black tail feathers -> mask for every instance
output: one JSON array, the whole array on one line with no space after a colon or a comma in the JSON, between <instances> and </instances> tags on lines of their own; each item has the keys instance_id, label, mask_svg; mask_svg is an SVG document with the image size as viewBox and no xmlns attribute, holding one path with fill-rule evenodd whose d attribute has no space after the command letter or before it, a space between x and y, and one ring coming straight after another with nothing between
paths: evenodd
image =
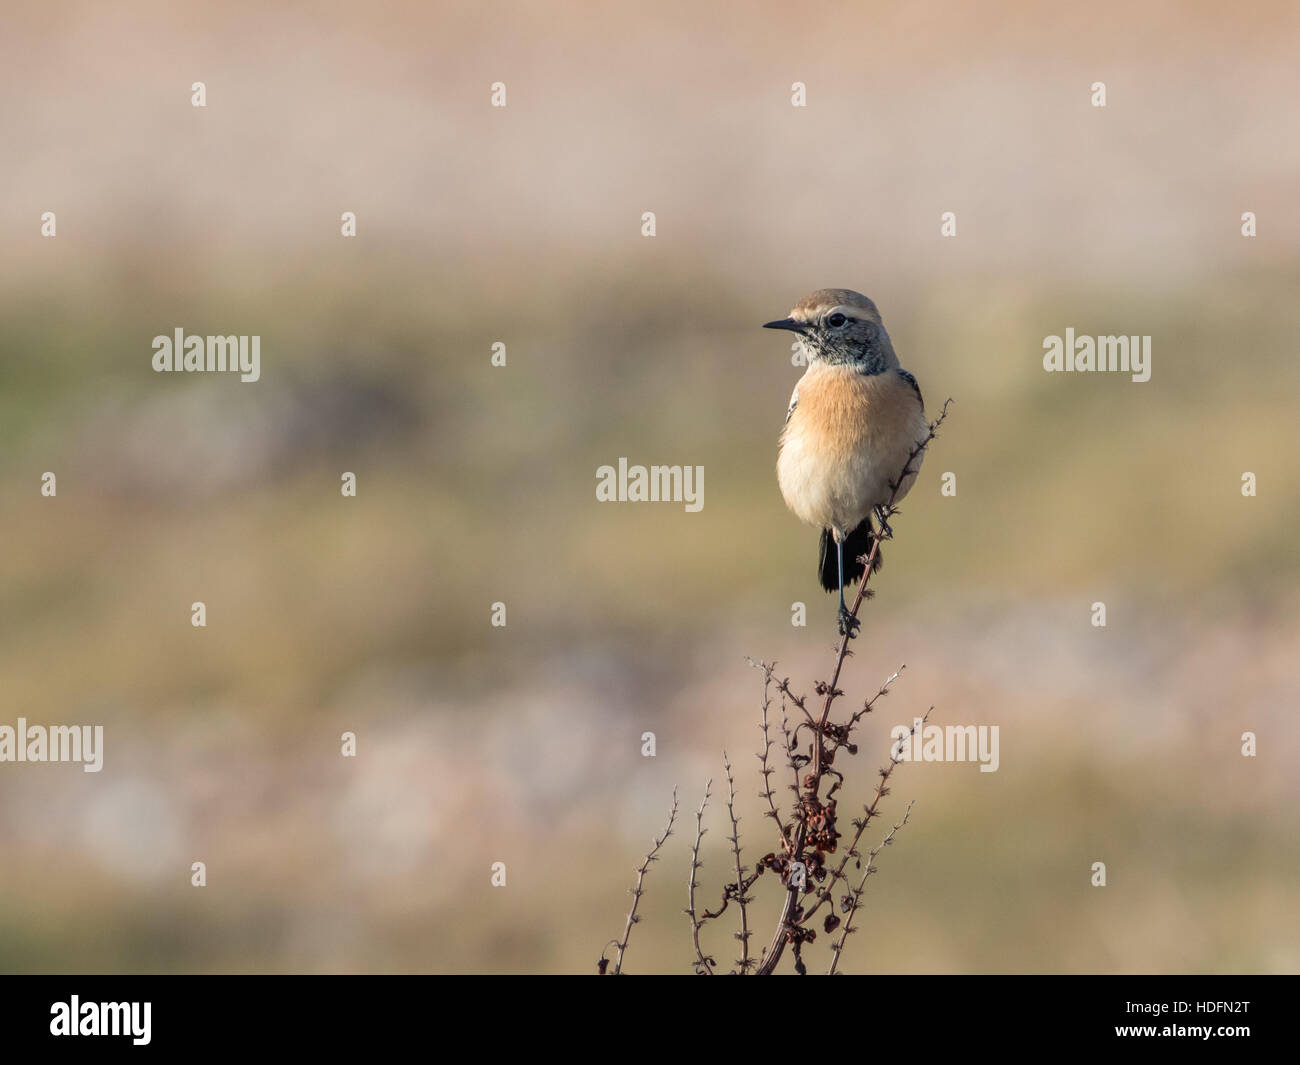
<instances>
[{"instance_id":1,"label":"black tail feathers","mask_svg":"<svg viewBox=\"0 0 1300 1065\"><path fill-rule=\"evenodd\" d=\"M870 552L873 544L873 528L870 515L849 534L843 544L844 568L844 582L846 589L863 575L865 567L859 559ZM823 529L821 534L819 566L819 576L822 587L830 593L840 590L837 548L830 529ZM879 548L873 561L873 572L878 571L881 565L881 554Z\"/></svg>"}]
</instances>

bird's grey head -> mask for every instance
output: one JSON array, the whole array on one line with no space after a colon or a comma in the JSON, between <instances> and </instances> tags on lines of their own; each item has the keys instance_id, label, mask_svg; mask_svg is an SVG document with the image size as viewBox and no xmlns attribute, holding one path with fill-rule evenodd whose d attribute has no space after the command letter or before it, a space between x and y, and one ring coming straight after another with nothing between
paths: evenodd
<instances>
[{"instance_id":1,"label":"bird's grey head","mask_svg":"<svg viewBox=\"0 0 1300 1065\"><path fill-rule=\"evenodd\" d=\"M764 324L764 328L782 329L796 333L809 361L821 361L831 365L841 365L872 375L898 368L899 363L876 306L869 298L852 290L840 289L823 289L813 293L794 306L789 317Z\"/></svg>"}]
</instances>

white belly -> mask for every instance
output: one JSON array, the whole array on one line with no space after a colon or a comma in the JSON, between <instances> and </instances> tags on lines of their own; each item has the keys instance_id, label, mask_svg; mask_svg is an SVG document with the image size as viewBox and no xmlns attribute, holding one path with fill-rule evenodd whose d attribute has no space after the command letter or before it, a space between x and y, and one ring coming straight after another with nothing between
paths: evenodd
<instances>
[{"instance_id":1,"label":"white belly","mask_svg":"<svg viewBox=\"0 0 1300 1065\"><path fill-rule=\"evenodd\" d=\"M798 438L788 440L782 449L778 463L778 479L785 502L801 520L815 526L832 529L842 538L869 516L872 507L886 503L891 495L890 479L901 471L902 461L891 474L864 449L830 459L824 451L816 452ZM906 495L916 477L915 471L905 481L895 501Z\"/></svg>"},{"instance_id":2,"label":"white belly","mask_svg":"<svg viewBox=\"0 0 1300 1065\"><path fill-rule=\"evenodd\" d=\"M809 374L799 385L799 400L783 432L777 466L779 485L787 505L801 520L845 537L871 514L872 508L889 502L893 480L900 476L916 443L925 437L928 427L920 406L911 395L909 387L891 377L863 378L859 375L831 376L842 372L828 370ZM922 455L912 462L912 472L904 480L893 502L899 502L909 491L919 471Z\"/></svg>"}]
</instances>

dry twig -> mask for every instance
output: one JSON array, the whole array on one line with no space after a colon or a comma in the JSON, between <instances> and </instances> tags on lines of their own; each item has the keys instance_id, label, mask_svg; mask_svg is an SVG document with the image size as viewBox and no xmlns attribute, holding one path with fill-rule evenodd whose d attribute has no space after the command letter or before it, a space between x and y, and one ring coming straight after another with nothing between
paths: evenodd
<instances>
[{"instance_id":1,"label":"dry twig","mask_svg":"<svg viewBox=\"0 0 1300 1065\"><path fill-rule=\"evenodd\" d=\"M672 806L668 823L663 834L654 840L653 846L637 870L636 886L632 889L633 902L626 919L625 929L621 940L614 940L617 951L614 968L614 975L621 974L624 956L633 926L640 921L637 914L640 898L644 892L643 883L650 864L657 859L658 853L671 833L678 811L677 792L674 788ZM597 968L603 976L609 963L603 951Z\"/></svg>"},{"instance_id":2,"label":"dry twig","mask_svg":"<svg viewBox=\"0 0 1300 1065\"><path fill-rule=\"evenodd\" d=\"M710 918L708 911L703 917L697 916L695 897L697 884L697 871L702 865L699 856L702 838L706 831L703 826L703 817L710 797L711 779L706 784L704 797L696 815L697 819L697 830L692 855L688 891L688 908L686 912L692 921L692 935L696 956L695 966L699 974L713 975L714 958L704 955L700 940L700 931L705 920Z\"/></svg>"},{"instance_id":3,"label":"dry twig","mask_svg":"<svg viewBox=\"0 0 1300 1065\"><path fill-rule=\"evenodd\" d=\"M868 877L874 872L874 860L882 849L891 844L896 833L908 823L914 800L908 802L902 819L892 827L877 847L869 851L861 880L850 896L845 896L843 901L845 914L843 930L833 950L831 962L828 971L828 975L834 975L848 935L855 930L852 926L853 919L858 910ZM832 925L827 932L834 930Z\"/></svg>"},{"instance_id":4,"label":"dry twig","mask_svg":"<svg viewBox=\"0 0 1300 1065\"><path fill-rule=\"evenodd\" d=\"M789 863L790 869L806 869L808 854L806 847L810 822L825 836L818 854L835 844L833 798L829 809L822 805L819 796L828 753L833 760L835 748L828 752L822 742L835 698L844 693L837 687L850 642L856 636L858 612L868 593L868 585L884 534L883 526L899 512L895 501L902 484L913 471L915 462L934 438L947 415L950 399L944 405L938 417L928 428L927 435L912 450L897 479L892 483L890 497L883 510L884 521L875 528L871 548L863 560L864 570L849 614L850 620L841 639L831 682L817 684L817 693L825 696L820 716L813 728L812 771L806 779L801 807L803 815L795 825L793 847ZM776 931L757 973L765 976L775 969L787 942L799 943L815 937L815 931L800 924L803 917L799 905L800 883L798 878L787 879L787 895Z\"/></svg>"},{"instance_id":5,"label":"dry twig","mask_svg":"<svg viewBox=\"0 0 1300 1065\"><path fill-rule=\"evenodd\" d=\"M759 755L766 812L777 824L781 850L763 856L748 876L743 865L732 767L724 751L723 758L728 784L728 807L736 881L725 885L719 910L698 912L696 902L704 815L711 793L711 780L697 814L697 829L691 860L687 913L691 920L696 972L713 975L717 961L704 951L700 933L706 922L721 917L733 900L739 904L741 949L735 972L773 973L788 945L794 958L796 973L806 973L803 948L817 938L810 921L832 899L836 885L845 880L849 860L863 864L859 844L889 790L890 777L903 760L901 747L892 753L862 814L852 822L854 830L847 849L836 865L828 865L827 856L836 853L841 836L837 826L837 795L846 778L832 765L840 750L856 756L858 748L851 740L853 730L887 693L906 667L900 666L859 709L840 724L831 719L835 700L845 694L838 686L852 640L856 638L861 605L874 594L868 587L891 518L898 514L898 491L948 415L949 399L912 452L892 487L867 554L859 560L865 566L841 636L830 682L817 682L813 692L822 699L819 711L810 708L808 698L792 689L789 678L777 678L774 663L748 661L764 673L762 716L763 749ZM779 874L786 895L772 941L757 960L750 956L749 890L767 869ZM781 696L781 727L787 762L793 774L791 818L784 821L771 784L770 692L774 686ZM902 818L867 856L860 882L840 898L844 925L833 948L828 973L835 974L877 857L908 821L913 804L909 802ZM671 831L677 812L676 790L669 825L640 868L622 941L617 941L616 973L620 972L646 870ZM821 928L828 937L841 926L841 916L827 912ZM798 708L803 718L791 730L786 703ZM809 732L808 754L804 754L798 737L804 728ZM933 707L910 730L911 735L928 720ZM832 782L823 797L822 788L828 777ZM602 954L600 972L609 964Z\"/></svg>"}]
</instances>

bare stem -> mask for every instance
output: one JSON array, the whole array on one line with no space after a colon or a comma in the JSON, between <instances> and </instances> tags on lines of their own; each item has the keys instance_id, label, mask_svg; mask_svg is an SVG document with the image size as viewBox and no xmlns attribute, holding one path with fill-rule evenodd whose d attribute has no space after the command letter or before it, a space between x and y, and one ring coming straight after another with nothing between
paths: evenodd
<instances>
[{"instance_id":1,"label":"bare stem","mask_svg":"<svg viewBox=\"0 0 1300 1065\"><path fill-rule=\"evenodd\" d=\"M758 795L767 802L768 810L766 815L772 818L778 827L783 843L788 843L790 831L782 821L776 802L770 779L774 770L769 762L772 741L769 729L770 689L775 663L757 663L750 659L749 664L764 671L764 687L761 711L761 727L764 743L762 752L757 756L760 760L763 789Z\"/></svg>"},{"instance_id":2,"label":"bare stem","mask_svg":"<svg viewBox=\"0 0 1300 1065\"><path fill-rule=\"evenodd\" d=\"M814 799L818 798L824 771L823 756L825 748L822 741L836 696L843 694L837 687L850 642L855 637L858 615L864 599L868 597L868 586L885 532L882 524L874 530L870 550L863 559L864 569L840 642L831 681L818 687L824 698L821 713L814 726L812 767L806 791ZM795 917L798 907L799 888L792 878L773 938L757 971L758 975L767 975L773 972L781 957L787 940L795 931ZM902 485L918 468L914 464L934 438L946 417L951 400L947 400L935 422L930 423L926 436L914 446L897 479L891 483L890 495L882 510L886 521L898 512L896 502ZM807 832L806 824L801 818L795 826L791 862L802 860ZM811 713L796 701L811 722Z\"/></svg>"},{"instance_id":3,"label":"bare stem","mask_svg":"<svg viewBox=\"0 0 1300 1065\"><path fill-rule=\"evenodd\" d=\"M697 871L702 865L699 856L702 838L706 831L703 826L703 816L710 798L711 780L706 783L705 795L697 812L697 831L692 854L688 891L688 907L687 911L692 923L692 937L697 959L696 970L704 974L713 975L713 959L704 954L700 940L700 932L705 918L697 915L696 904Z\"/></svg>"},{"instance_id":4,"label":"bare stem","mask_svg":"<svg viewBox=\"0 0 1300 1065\"><path fill-rule=\"evenodd\" d=\"M867 879L874 871L874 861L882 849L891 844L896 833L908 823L914 800L908 802L901 820L895 824L877 846L869 851L861 880L850 898L842 932L833 950L831 962L828 971L828 975L834 975L848 936L853 931L852 922L859 908Z\"/></svg>"},{"instance_id":5,"label":"bare stem","mask_svg":"<svg viewBox=\"0 0 1300 1065\"><path fill-rule=\"evenodd\" d=\"M844 877L849 860L861 858L858 845L869 823L879 815L879 805L884 796L889 794L888 781L897 766L903 761L900 751L897 756L891 753L891 759L884 769L879 771L880 778L871 802L864 807L863 817L854 822L855 832L846 853L838 865L831 873L830 882L820 891L818 900L804 916L805 920L812 917L821 907L823 903L831 899L834 885ZM920 726L913 724L909 730L909 736L914 735L918 727L923 727L934 708L930 707L920 720Z\"/></svg>"},{"instance_id":6,"label":"bare stem","mask_svg":"<svg viewBox=\"0 0 1300 1065\"><path fill-rule=\"evenodd\" d=\"M732 767L724 750L723 759L729 789L727 807L732 827L732 834L729 838L733 848L736 876L736 898L740 911L740 931L736 937L741 943L741 956L737 962L740 974L744 975L754 963L749 956L749 940L751 933L748 926L747 904L751 900L746 893L745 869L742 863L738 820L735 813L735 791Z\"/></svg>"},{"instance_id":7,"label":"bare stem","mask_svg":"<svg viewBox=\"0 0 1300 1065\"><path fill-rule=\"evenodd\" d=\"M615 960L614 975L621 975L624 956L633 927L639 920L637 913L640 899L644 891L643 885L650 863L656 860L660 849L671 834L678 811L677 792L674 788L672 807L668 823L662 835L654 840L653 846L637 870L636 886L632 889L633 902L628 914L622 939L617 942L617 952ZM605 959L603 953L601 970L603 973Z\"/></svg>"}]
</instances>

